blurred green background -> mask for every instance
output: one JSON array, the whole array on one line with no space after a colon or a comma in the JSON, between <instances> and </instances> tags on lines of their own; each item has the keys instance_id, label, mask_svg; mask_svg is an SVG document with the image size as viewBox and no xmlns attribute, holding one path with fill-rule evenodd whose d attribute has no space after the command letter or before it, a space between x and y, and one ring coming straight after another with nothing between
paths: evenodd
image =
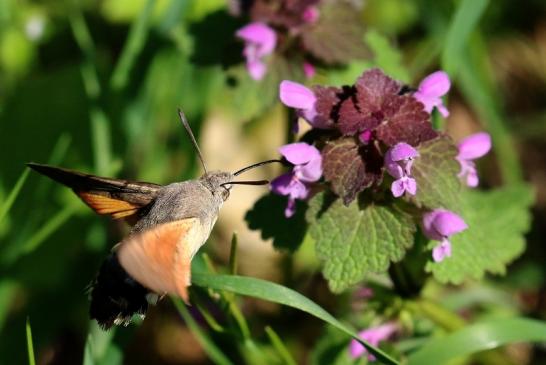
<instances>
[{"instance_id":1,"label":"blurred green background","mask_svg":"<svg viewBox=\"0 0 546 365\"><path fill-rule=\"evenodd\" d=\"M27 362L25 320L30 317L37 364L81 364L88 332L96 335L95 352L102 352L103 363L209 364L208 358L169 301L163 301L140 327L132 325L104 335L88 320L86 288L109 249L128 231L124 224L96 216L69 191L40 176L25 172L25 161L48 163L101 175L163 183L196 177L200 171L192 148L177 118L176 107L184 108L210 167L232 170L257 161L277 157L276 148L287 141L286 111L276 102L277 84L255 82L246 75L240 55L243 46L232 35L246 21L228 15L225 0L156 0L48 1L0 0L0 364L21 364ZM459 2L426 0L369 0L362 6L362 23L387 43L374 47L374 62L413 85L430 71L445 65L461 69L449 101L451 113L446 129L457 139L481 128L488 130L497 142L495 153L486 159L482 176L485 187L525 178L535 186L537 199L527 252L510 267L508 276L485 283L468 283L463 295L453 294L451 305L479 305L483 310L515 312L546 320L545 245L546 187L546 2L539 0L490 2L467 42L448 52L442 48ZM322 281L312 249L304 247L293 257L276 251L245 226L244 215L266 188L241 187L234 190L205 249L219 266L227 262L232 231L240 232L240 273L274 280L303 292L335 314L344 298L333 297ZM312 362L312 353L323 326L317 321L263 302L245 300L242 306L250 322L257 326L274 323L300 363ZM515 364L545 364L545 350L522 345L508 349ZM315 81L352 80L362 72L362 62L334 70L320 69ZM269 179L281 170L270 166L248 176Z\"/></svg>"}]
</instances>

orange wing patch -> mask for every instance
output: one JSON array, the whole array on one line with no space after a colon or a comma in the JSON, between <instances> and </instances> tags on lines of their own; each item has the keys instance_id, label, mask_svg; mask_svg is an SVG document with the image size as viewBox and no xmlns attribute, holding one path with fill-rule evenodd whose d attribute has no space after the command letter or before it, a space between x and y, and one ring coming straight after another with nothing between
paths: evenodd
<instances>
[{"instance_id":1,"label":"orange wing patch","mask_svg":"<svg viewBox=\"0 0 546 365\"><path fill-rule=\"evenodd\" d=\"M111 214L114 219L122 218L136 213L139 207L128 202L108 197L108 196L90 193L81 191L83 192L77 192L78 196L90 207L97 213L102 215Z\"/></svg>"},{"instance_id":2,"label":"orange wing patch","mask_svg":"<svg viewBox=\"0 0 546 365\"><path fill-rule=\"evenodd\" d=\"M198 218L189 218L160 225L147 231L130 236L120 243L118 251L118 257L121 265L128 273L132 277L138 282L149 289L159 294L168 293L177 295L187 301L188 297L187 288L190 284L191 270L191 260L194 254L207 238Z\"/></svg>"}]
</instances>

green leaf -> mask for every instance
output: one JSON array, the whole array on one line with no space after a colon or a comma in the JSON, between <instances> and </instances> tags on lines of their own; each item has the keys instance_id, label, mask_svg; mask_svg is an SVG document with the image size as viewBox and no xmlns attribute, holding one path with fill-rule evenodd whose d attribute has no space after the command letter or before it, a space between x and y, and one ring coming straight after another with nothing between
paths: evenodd
<instances>
[{"instance_id":1,"label":"green leaf","mask_svg":"<svg viewBox=\"0 0 546 365\"><path fill-rule=\"evenodd\" d=\"M260 198L255 204L252 209L247 212L245 219L250 229L255 230L260 230L262 239L266 240L272 238L274 247L278 249L285 249L293 252L297 250L303 241L307 228L307 224L305 220L305 215L306 205L301 201L297 201L296 212L291 218L285 218L284 212L287 202L287 198L273 193L268 193Z\"/></svg>"},{"instance_id":2,"label":"green leaf","mask_svg":"<svg viewBox=\"0 0 546 365\"><path fill-rule=\"evenodd\" d=\"M379 273L387 271L390 263L399 261L404 257L406 250L413 245L414 235L416 228L411 216L399 210L393 206L383 206L374 204L362 205L356 201L345 207L340 200L332 201L331 197L322 193L315 196L310 202L307 218L310 223L310 235L315 240L317 255L324 263L323 273L329 284L330 289L337 293L362 280L367 273L374 272Z\"/></svg>"},{"instance_id":3,"label":"green leaf","mask_svg":"<svg viewBox=\"0 0 546 365\"><path fill-rule=\"evenodd\" d=\"M412 174L417 183L417 193L412 199L417 206L432 209L440 207L454 211L458 211L458 202L460 197L461 185L457 175L460 170L460 166L458 162L455 158L458 152L456 147L448 136L442 136L441 137L422 143L418 148L420 156L416 158L412 168Z\"/></svg>"},{"instance_id":4,"label":"green leaf","mask_svg":"<svg viewBox=\"0 0 546 365\"><path fill-rule=\"evenodd\" d=\"M433 340L428 343L418 351L410 355L408 365L425 365L429 364L438 365L446 364L448 361L475 353L481 351L492 349L506 344L524 342L542 342L546 341L546 322L523 318L511 318L475 324L462 329L447 336Z\"/></svg>"},{"instance_id":5,"label":"green leaf","mask_svg":"<svg viewBox=\"0 0 546 365\"><path fill-rule=\"evenodd\" d=\"M340 322L329 313L312 301L306 297L293 290L277 284L263 280L248 277L225 275L217 275L200 272L193 272L192 277L192 284L217 290L223 290L285 305L308 313L328 323L348 335L356 339L372 353L382 364L398 364L398 362L379 349L358 338L357 333Z\"/></svg>"},{"instance_id":6,"label":"green leaf","mask_svg":"<svg viewBox=\"0 0 546 365\"><path fill-rule=\"evenodd\" d=\"M442 56L442 68L453 76L457 69L460 63L459 56L467 45L468 38L477 25L480 18L488 5L488 0L463 0L459 5L448 31Z\"/></svg>"},{"instance_id":7,"label":"green leaf","mask_svg":"<svg viewBox=\"0 0 546 365\"><path fill-rule=\"evenodd\" d=\"M525 245L523 234L530 228L531 216L528 210L534 199L533 191L528 185L518 185L488 192L468 191L461 195L461 213L469 228L462 232L451 237L452 247L452 256L439 263L428 262L425 269L432 273L436 279L443 283L451 283L458 284L467 279L481 279L486 272L497 274L504 274L506 270L506 265L517 257L523 252Z\"/></svg>"}]
</instances>

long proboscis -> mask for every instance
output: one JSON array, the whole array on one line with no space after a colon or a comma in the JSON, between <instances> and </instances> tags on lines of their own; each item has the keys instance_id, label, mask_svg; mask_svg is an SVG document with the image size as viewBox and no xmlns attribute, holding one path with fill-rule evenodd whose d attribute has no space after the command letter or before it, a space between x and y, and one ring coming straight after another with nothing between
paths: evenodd
<instances>
[{"instance_id":1,"label":"long proboscis","mask_svg":"<svg viewBox=\"0 0 546 365\"><path fill-rule=\"evenodd\" d=\"M199 147L187 120L186 116L185 115L181 109L178 109L178 113L181 121L186 131L187 132L194 147L202 164L203 168L206 174L208 171L205 162Z\"/></svg>"},{"instance_id":2,"label":"long proboscis","mask_svg":"<svg viewBox=\"0 0 546 365\"><path fill-rule=\"evenodd\" d=\"M270 159L272 160L268 160L256 163L243 168L233 173L234 176L237 176L245 172L250 170L267 164L272 163L278 162L279 163L283 163L283 161L278 159Z\"/></svg>"},{"instance_id":3,"label":"long proboscis","mask_svg":"<svg viewBox=\"0 0 546 365\"><path fill-rule=\"evenodd\" d=\"M233 181L220 184L221 186L228 185L265 185L269 183L269 180L252 180L248 181Z\"/></svg>"}]
</instances>

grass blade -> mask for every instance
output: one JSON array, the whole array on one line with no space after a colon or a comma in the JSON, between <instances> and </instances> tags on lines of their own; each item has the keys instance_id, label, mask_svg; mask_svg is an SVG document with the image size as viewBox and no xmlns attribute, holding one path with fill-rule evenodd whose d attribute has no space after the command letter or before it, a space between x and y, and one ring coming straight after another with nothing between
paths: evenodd
<instances>
[{"instance_id":1,"label":"grass blade","mask_svg":"<svg viewBox=\"0 0 546 365\"><path fill-rule=\"evenodd\" d=\"M213 362L219 365L232 365L232 363L221 351L209 338L196 322L188 311L185 305L181 300L176 298L172 298L173 303L184 320L187 326L192 332L196 337L196 338L202 346L204 350L209 356Z\"/></svg>"},{"instance_id":2,"label":"grass blade","mask_svg":"<svg viewBox=\"0 0 546 365\"><path fill-rule=\"evenodd\" d=\"M480 18L488 5L488 0L463 0L458 7L451 23L448 31L442 56L442 68L452 76L456 73L459 62L459 56L464 49L471 33L476 27Z\"/></svg>"},{"instance_id":3,"label":"grass blade","mask_svg":"<svg viewBox=\"0 0 546 365\"><path fill-rule=\"evenodd\" d=\"M30 324L29 317L27 317L26 324L26 330L27 348L29 363L29 365L35 365L35 359L33 343L32 336L31 328Z\"/></svg>"},{"instance_id":4,"label":"grass blade","mask_svg":"<svg viewBox=\"0 0 546 365\"><path fill-rule=\"evenodd\" d=\"M271 342L283 360L286 365L297 365L296 361L295 361L286 347L278 335L270 326L265 326L265 330Z\"/></svg>"},{"instance_id":5,"label":"grass blade","mask_svg":"<svg viewBox=\"0 0 546 365\"><path fill-rule=\"evenodd\" d=\"M30 169L26 168L20 176L15 185L9 194L5 202L0 208L0 223L8 212L12 206L16 199L22 187L28 176Z\"/></svg>"},{"instance_id":6,"label":"grass blade","mask_svg":"<svg viewBox=\"0 0 546 365\"><path fill-rule=\"evenodd\" d=\"M121 56L114 70L111 80L111 85L113 89L118 90L123 89L127 84L129 74L139 54L143 48L146 42L149 25L153 7L155 4L155 0L147 0L141 12L132 24L127 41L123 48Z\"/></svg>"},{"instance_id":7,"label":"grass blade","mask_svg":"<svg viewBox=\"0 0 546 365\"><path fill-rule=\"evenodd\" d=\"M526 342L542 342L546 341L546 322L539 321L525 318L510 318L508 319L491 321L475 324L464 328L441 338L435 339L429 342L423 347L409 357L408 365L424 365L429 364L440 365L444 364L453 359L472 354L481 351L492 349L509 343Z\"/></svg>"},{"instance_id":8,"label":"grass blade","mask_svg":"<svg viewBox=\"0 0 546 365\"><path fill-rule=\"evenodd\" d=\"M74 205L67 206L56 214L43 225L22 247L20 252L24 255L33 251L45 240L61 226L67 221L78 208Z\"/></svg>"},{"instance_id":9,"label":"grass blade","mask_svg":"<svg viewBox=\"0 0 546 365\"><path fill-rule=\"evenodd\" d=\"M330 324L350 336L356 339L372 353L381 363L389 365L397 365L399 363L381 350L360 339L356 332L344 325L321 307L306 297L293 290L277 284L263 280L254 278L240 276L226 275L217 275L200 272L192 274L192 283L195 285L218 290L224 290L281 304L295 308L308 313Z\"/></svg>"}]
</instances>

